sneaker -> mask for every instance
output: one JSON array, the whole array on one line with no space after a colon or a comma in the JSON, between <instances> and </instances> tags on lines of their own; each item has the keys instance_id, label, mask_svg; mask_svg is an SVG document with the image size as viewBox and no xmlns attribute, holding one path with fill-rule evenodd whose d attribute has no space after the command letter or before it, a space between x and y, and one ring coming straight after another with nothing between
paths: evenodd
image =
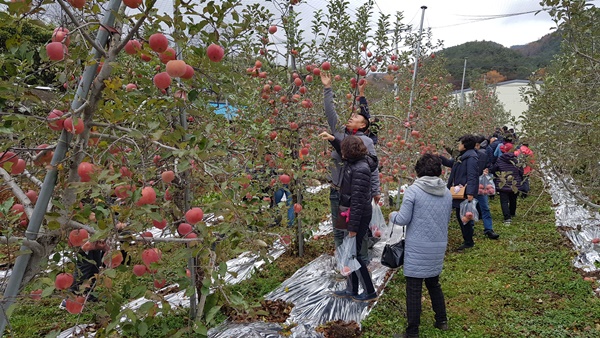
<instances>
[{"instance_id":1,"label":"sneaker","mask_svg":"<svg viewBox=\"0 0 600 338\"><path fill-rule=\"evenodd\" d=\"M376 300L378 297L376 290L375 292L368 294L365 292L361 293L363 294L352 296L352 298L353 300L359 302L368 302Z\"/></svg>"},{"instance_id":2,"label":"sneaker","mask_svg":"<svg viewBox=\"0 0 600 338\"><path fill-rule=\"evenodd\" d=\"M449 330L448 324L447 321L442 321L444 322L436 322L434 325L434 327L440 330L445 331Z\"/></svg>"},{"instance_id":3,"label":"sneaker","mask_svg":"<svg viewBox=\"0 0 600 338\"><path fill-rule=\"evenodd\" d=\"M504 220L503 224L506 226L507 226L511 224L511 219L506 219L508 220Z\"/></svg>"},{"instance_id":4,"label":"sneaker","mask_svg":"<svg viewBox=\"0 0 600 338\"><path fill-rule=\"evenodd\" d=\"M499 238L499 234L495 233L493 230L489 230L484 232L484 235L490 239L495 240L497 240Z\"/></svg>"},{"instance_id":5,"label":"sneaker","mask_svg":"<svg viewBox=\"0 0 600 338\"><path fill-rule=\"evenodd\" d=\"M456 249L459 252L461 252L465 250L466 249L468 249L474 247L474 244L472 245L463 244Z\"/></svg>"},{"instance_id":6,"label":"sneaker","mask_svg":"<svg viewBox=\"0 0 600 338\"><path fill-rule=\"evenodd\" d=\"M358 295L358 293L347 290L341 290L333 292L332 291L332 296L339 298L352 298Z\"/></svg>"},{"instance_id":7,"label":"sneaker","mask_svg":"<svg viewBox=\"0 0 600 338\"><path fill-rule=\"evenodd\" d=\"M63 299L60 304L59 307L59 309L64 310L66 310L66 299Z\"/></svg>"}]
</instances>

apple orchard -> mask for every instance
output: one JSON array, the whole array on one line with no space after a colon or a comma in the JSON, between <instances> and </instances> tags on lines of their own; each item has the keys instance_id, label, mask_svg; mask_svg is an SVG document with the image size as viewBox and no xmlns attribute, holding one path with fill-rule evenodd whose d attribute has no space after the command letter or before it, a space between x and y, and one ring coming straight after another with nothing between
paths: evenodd
<instances>
[{"instance_id":1,"label":"apple orchard","mask_svg":"<svg viewBox=\"0 0 600 338\"><path fill-rule=\"evenodd\" d=\"M74 315L86 311L85 298L70 291L77 252L103 246L105 266L98 277L95 292L112 299L105 306L113 322L100 329L108 336L117 327L126 298L118 296L120 288L127 287L131 296L142 296L176 282L198 305L194 329L205 333L221 305L241 306L222 290L227 267L223 262L246 250L266 255L269 245L280 236L301 254L303 242L328 214L328 205L311 204L307 188L326 183L331 147L316 136L328 129L323 110L320 72L331 72L339 120L345 122L357 105L357 82L368 81L366 94L372 115L380 120L378 129L382 190L386 192L412 180L414 162L420 152L452 150L458 136L468 132L488 133L507 120L494 95L481 85L474 84L473 104L460 109L452 99L443 60L433 52L441 47L427 31L420 37L405 24L402 12L392 16L374 12L373 1L366 1L351 18L346 1L330 0L326 11L316 11L311 18L301 18L304 2L275 0L266 8L259 2L243 5L237 1L124 1L4 1L9 10L1 12L2 24L19 32L7 41L0 87L0 108L2 113L0 169L3 179L0 192L0 228L13 258L26 252L30 256L18 287L20 297L54 297L67 300L67 310ZM287 205L273 203L273 191L283 188L290 192L295 216L293 227L286 227ZM42 45L25 38L24 25L35 18L44 18ZM146 317L159 311L154 301L127 316L134 331ZM37 85L55 88L50 99L41 100L31 89ZM230 116L215 113L214 103L227 106ZM164 313L169 303L154 294ZM152 236L153 227L173 236ZM159 4L175 9L170 13L159 12ZM278 215L285 217L280 226L271 227ZM112 282L119 275L129 286ZM421 53L416 62L413 53L419 44ZM419 73L412 88L415 61ZM42 75L48 82L38 83Z\"/></svg>"}]
</instances>

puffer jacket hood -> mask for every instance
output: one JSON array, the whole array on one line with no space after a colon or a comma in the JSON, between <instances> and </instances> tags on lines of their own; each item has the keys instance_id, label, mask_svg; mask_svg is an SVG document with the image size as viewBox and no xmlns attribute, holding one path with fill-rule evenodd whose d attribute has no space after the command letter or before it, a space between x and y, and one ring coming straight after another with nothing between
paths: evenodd
<instances>
[{"instance_id":1,"label":"puffer jacket hood","mask_svg":"<svg viewBox=\"0 0 600 338\"><path fill-rule=\"evenodd\" d=\"M444 196L448 190L446 186L446 182L443 181L440 177L434 176L424 176L416 179L413 184L418 187L422 190L430 194L437 196Z\"/></svg>"}]
</instances>

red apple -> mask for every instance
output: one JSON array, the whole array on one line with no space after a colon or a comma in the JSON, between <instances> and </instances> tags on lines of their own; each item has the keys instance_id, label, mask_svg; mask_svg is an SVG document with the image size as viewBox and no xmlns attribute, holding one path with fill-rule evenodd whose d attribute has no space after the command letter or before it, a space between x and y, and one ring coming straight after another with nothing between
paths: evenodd
<instances>
[{"instance_id":1,"label":"red apple","mask_svg":"<svg viewBox=\"0 0 600 338\"><path fill-rule=\"evenodd\" d=\"M346 266L345 265L342 269L341 274L345 276L348 276L351 272L351 271L350 267Z\"/></svg>"},{"instance_id":2,"label":"red apple","mask_svg":"<svg viewBox=\"0 0 600 338\"><path fill-rule=\"evenodd\" d=\"M283 174L279 176L279 179L282 184L289 184L291 180L290 176L286 175L287 174Z\"/></svg>"},{"instance_id":3,"label":"red apple","mask_svg":"<svg viewBox=\"0 0 600 338\"><path fill-rule=\"evenodd\" d=\"M163 171L165 172L161 173L161 177L164 183L171 183L174 179L175 178L175 174L173 171L169 170L170 171Z\"/></svg>"},{"instance_id":4,"label":"red apple","mask_svg":"<svg viewBox=\"0 0 600 338\"><path fill-rule=\"evenodd\" d=\"M137 203L138 206L150 204L154 204L156 200L156 191L151 187L148 186L143 188L141 192L141 196Z\"/></svg>"},{"instance_id":5,"label":"red apple","mask_svg":"<svg viewBox=\"0 0 600 338\"><path fill-rule=\"evenodd\" d=\"M127 7L132 8L134 9L139 7L142 4L143 0L123 0L123 2Z\"/></svg>"},{"instance_id":6,"label":"red apple","mask_svg":"<svg viewBox=\"0 0 600 338\"><path fill-rule=\"evenodd\" d=\"M155 33L150 36L149 41L149 45L152 50L158 53L162 53L167 50L168 46L168 39L161 33Z\"/></svg>"},{"instance_id":7,"label":"red apple","mask_svg":"<svg viewBox=\"0 0 600 338\"><path fill-rule=\"evenodd\" d=\"M31 291L30 296L31 298L35 300L39 300L41 299L41 295L43 291L42 289L39 289Z\"/></svg>"},{"instance_id":8,"label":"red apple","mask_svg":"<svg viewBox=\"0 0 600 338\"><path fill-rule=\"evenodd\" d=\"M600 243L600 238L593 238L592 241L593 244L597 244Z\"/></svg>"},{"instance_id":9,"label":"red apple","mask_svg":"<svg viewBox=\"0 0 600 338\"><path fill-rule=\"evenodd\" d=\"M28 197L32 204L35 204L38 198L38 193L35 191L30 189L26 192L26 196Z\"/></svg>"},{"instance_id":10,"label":"red apple","mask_svg":"<svg viewBox=\"0 0 600 338\"><path fill-rule=\"evenodd\" d=\"M295 203L294 206L294 211L295 213L299 213L301 212L303 208L301 204L297 203Z\"/></svg>"},{"instance_id":11,"label":"red apple","mask_svg":"<svg viewBox=\"0 0 600 338\"><path fill-rule=\"evenodd\" d=\"M73 121L73 118L69 117L64 120L64 129L68 131L69 133L80 134L84 131L84 124L82 119L80 118L75 118L76 121Z\"/></svg>"},{"instance_id":12,"label":"red apple","mask_svg":"<svg viewBox=\"0 0 600 338\"><path fill-rule=\"evenodd\" d=\"M178 226L177 230L180 236L184 236L192 232L193 230L193 228L191 224L186 223L182 223Z\"/></svg>"},{"instance_id":13,"label":"red apple","mask_svg":"<svg viewBox=\"0 0 600 338\"><path fill-rule=\"evenodd\" d=\"M68 273L61 273L56 276L55 283L55 288L60 290L64 290L68 288L73 284L74 280L72 274Z\"/></svg>"},{"instance_id":14,"label":"red apple","mask_svg":"<svg viewBox=\"0 0 600 338\"><path fill-rule=\"evenodd\" d=\"M59 42L64 43L67 48L70 44L69 30L66 28L62 27L58 27L54 29L52 37L52 42Z\"/></svg>"},{"instance_id":15,"label":"red apple","mask_svg":"<svg viewBox=\"0 0 600 338\"><path fill-rule=\"evenodd\" d=\"M155 287L155 288L160 289L158 288L163 288L166 284L166 280L164 279L161 280L155 279L153 283Z\"/></svg>"},{"instance_id":16,"label":"red apple","mask_svg":"<svg viewBox=\"0 0 600 338\"><path fill-rule=\"evenodd\" d=\"M152 222L155 227L159 229L163 229L165 228L167 224L167 220L165 219L164 219L161 221L153 220Z\"/></svg>"},{"instance_id":17,"label":"red apple","mask_svg":"<svg viewBox=\"0 0 600 338\"><path fill-rule=\"evenodd\" d=\"M224 56L224 49L220 46L213 43L207 49L207 55L212 62L220 62Z\"/></svg>"},{"instance_id":18,"label":"red apple","mask_svg":"<svg viewBox=\"0 0 600 338\"><path fill-rule=\"evenodd\" d=\"M162 253L159 249L155 248L149 248L151 249L147 249L142 252L142 260L146 266L150 266L152 263L156 263L157 262L161 259L162 255Z\"/></svg>"},{"instance_id":19,"label":"red apple","mask_svg":"<svg viewBox=\"0 0 600 338\"><path fill-rule=\"evenodd\" d=\"M322 70L326 71L330 70L331 66L330 62L326 61L322 63L321 68Z\"/></svg>"},{"instance_id":20,"label":"red apple","mask_svg":"<svg viewBox=\"0 0 600 338\"><path fill-rule=\"evenodd\" d=\"M191 224L195 224L201 221L202 221L204 215L202 209L198 207L194 207L187 211L185 215L186 220Z\"/></svg>"},{"instance_id":21,"label":"red apple","mask_svg":"<svg viewBox=\"0 0 600 338\"><path fill-rule=\"evenodd\" d=\"M18 175L24 172L25 168L26 168L26 164L25 160L21 159L17 159L17 164L14 164L11 168L11 174L14 175Z\"/></svg>"},{"instance_id":22,"label":"red apple","mask_svg":"<svg viewBox=\"0 0 600 338\"><path fill-rule=\"evenodd\" d=\"M86 243L89 237L89 234L87 230L83 229L75 229L70 232L68 238L68 242L70 246L75 247L79 247Z\"/></svg>"},{"instance_id":23,"label":"red apple","mask_svg":"<svg viewBox=\"0 0 600 338\"><path fill-rule=\"evenodd\" d=\"M130 55L134 55L141 51L142 47L140 42L136 40L129 40L125 46L124 49L126 53Z\"/></svg>"},{"instance_id":24,"label":"red apple","mask_svg":"<svg viewBox=\"0 0 600 338\"><path fill-rule=\"evenodd\" d=\"M181 60L170 60L166 65L166 72L172 77L179 77L183 76L186 72L186 65L185 61Z\"/></svg>"},{"instance_id":25,"label":"red apple","mask_svg":"<svg viewBox=\"0 0 600 338\"><path fill-rule=\"evenodd\" d=\"M58 119L54 121L48 121L48 125L50 129L58 131L58 130L62 130L64 127L64 120L62 119ZM53 119L61 117L63 114L63 112L59 110L55 109L53 109L49 114L47 118L49 120L53 120Z\"/></svg>"},{"instance_id":26,"label":"red apple","mask_svg":"<svg viewBox=\"0 0 600 338\"><path fill-rule=\"evenodd\" d=\"M168 73L164 72L163 72L156 74L153 79L154 84L160 89L164 89L168 88L171 84L172 80Z\"/></svg>"},{"instance_id":27,"label":"red apple","mask_svg":"<svg viewBox=\"0 0 600 338\"><path fill-rule=\"evenodd\" d=\"M133 90L137 89L137 85L133 83L128 83L126 86L126 91L128 92L135 91Z\"/></svg>"},{"instance_id":28,"label":"red apple","mask_svg":"<svg viewBox=\"0 0 600 338\"><path fill-rule=\"evenodd\" d=\"M186 64L186 69L185 73L181 76L179 77L182 79L190 79L194 76L195 72L193 67L189 65Z\"/></svg>"},{"instance_id":29,"label":"red apple","mask_svg":"<svg viewBox=\"0 0 600 338\"><path fill-rule=\"evenodd\" d=\"M146 265L140 264L135 264L133 268L133 274L139 277L142 276L148 272Z\"/></svg>"},{"instance_id":30,"label":"red apple","mask_svg":"<svg viewBox=\"0 0 600 338\"><path fill-rule=\"evenodd\" d=\"M81 162L78 167L77 171L79 176L80 176L81 182L89 182L91 179L90 175L94 172L95 168L93 164L88 162Z\"/></svg>"},{"instance_id":31,"label":"red apple","mask_svg":"<svg viewBox=\"0 0 600 338\"><path fill-rule=\"evenodd\" d=\"M123 256L122 251L118 250L116 251L110 251L105 254L103 258L103 261L107 268L116 268L122 264L123 260Z\"/></svg>"},{"instance_id":32,"label":"red apple","mask_svg":"<svg viewBox=\"0 0 600 338\"><path fill-rule=\"evenodd\" d=\"M86 1L84 0L68 0L68 1L74 8L81 9L84 7Z\"/></svg>"},{"instance_id":33,"label":"red apple","mask_svg":"<svg viewBox=\"0 0 600 338\"><path fill-rule=\"evenodd\" d=\"M159 54L159 59L163 64L167 64L169 61L178 59L177 58L177 55L175 50L173 48L169 47L164 52Z\"/></svg>"},{"instance_id":34,"label":"red apple","mask_svg":"<svg viewBox=\"0 0 600 338\"><path fill-rule=\"evenodd\" d=\"M75 299L68 298L66 301L66 309L69 313L74 314L78 314L82 312L85 302L86 297L80 296L76 296Z\"/></svg>"},{"instance_id":35,"label":"red apple","mask_svg":"<svg viewBox=\"0 0 600 338\"><path fill-rule=\"evenodd\" d=\"M68 48L63 43L59 42L52 42L47 45L46 46L46 52L50 60L55 61L59 61L63 60L65 56L68 52Z\"/></svg>"},{"instance_id":36,"label":"red apple","mask_svg":"<svg viewBox=\"0 0 600 338\"><path fill-rule=\"evenodd\" d=\"M268 30L270 34L275 34L277 31L277 26L273 25L271 26L270 26Z\"/></svg>"}]
</instances>

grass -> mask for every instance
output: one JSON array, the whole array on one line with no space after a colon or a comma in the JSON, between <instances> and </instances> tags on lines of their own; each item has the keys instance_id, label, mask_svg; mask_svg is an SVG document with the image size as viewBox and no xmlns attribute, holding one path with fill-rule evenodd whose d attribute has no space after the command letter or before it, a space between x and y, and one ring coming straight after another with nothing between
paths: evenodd
<instances>
[{"instance_id":1,"label":"grass","mask_svg":"<svg viewBox=\"0 0 600 338\"><path fill-rule=\"evenodd\" d=\"M421 316L421 337L600 337L600 299L594 296L593 289L598 286L583 280L581 273L572 266L573 252L569 244L556 229L550 198L545 192L536 202L538 191L533 191L534 196L518 200L517 216L509 227L501 223L501 214L498 197L490 203L494 220L494 229L502 236L496 242L483 237L481 221L476 226L476 247L463 253L453 251L461 242L462 237L455 221L450 222L449 246L440 280L446 299L450 330L444 333L433 327L433 313L427 291L423 292L423 312ZM366 320L362 321L364 337L389 337L396 333L402 333L406 326L405 281L401 271L397 272L387 286L384 294Z\"/></svg>"}]
</instances>

